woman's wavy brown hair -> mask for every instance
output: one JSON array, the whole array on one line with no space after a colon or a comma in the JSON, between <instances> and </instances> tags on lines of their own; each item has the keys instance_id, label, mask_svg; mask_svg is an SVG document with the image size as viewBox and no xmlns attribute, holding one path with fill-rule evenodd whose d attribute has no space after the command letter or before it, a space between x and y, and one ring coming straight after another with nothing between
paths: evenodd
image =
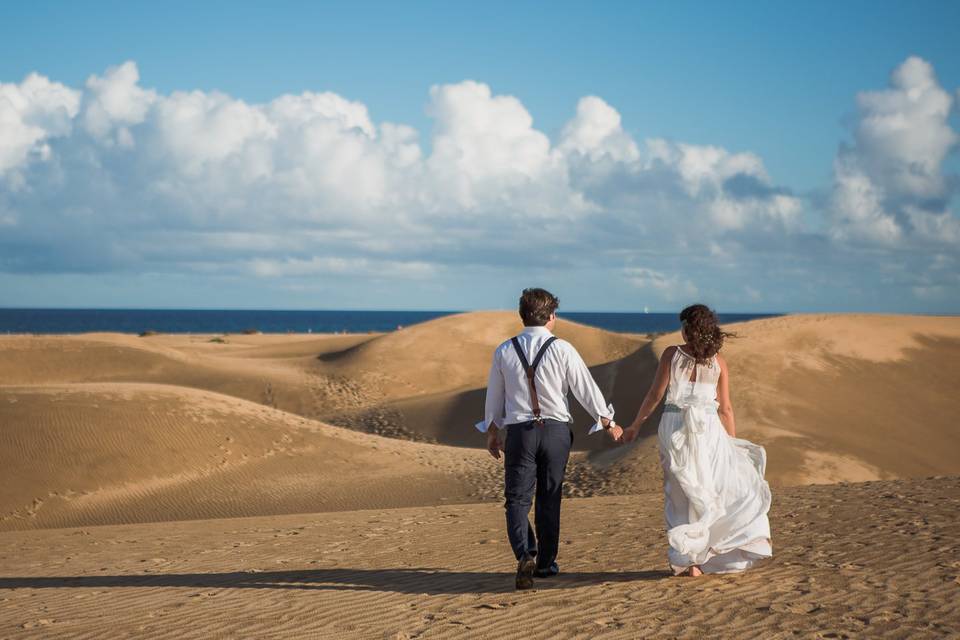
<instances>
[{"instance_id":1,"label":"woman's wavy brown hair","mask_svg":"<svg viewBox=\"0 0 960 640\"><path fill-rule=\"evenodd\" d=\"M694 304L683 309L679 316L691 354L699 364L705 364L720 351L726 338L735 336L735 334L724 331L720 328L716 314L708 306L701 304Z\"/></svg>"}]
</instances>

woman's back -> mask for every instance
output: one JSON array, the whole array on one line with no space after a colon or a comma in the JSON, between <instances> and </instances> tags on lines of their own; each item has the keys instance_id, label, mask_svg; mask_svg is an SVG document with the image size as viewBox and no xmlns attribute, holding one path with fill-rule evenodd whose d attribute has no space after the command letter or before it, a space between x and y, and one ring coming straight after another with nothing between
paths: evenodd
<instances>
[{"instance_id":1,"label":"woman's back","mask_svg":"<svg viewBox=\"0 0 960 640\"><path fill-rule=\"evenodd\" d=\"M769 487L764 479L766 456L762 447L735 437L735 424L729 396L729 375L726 361L719 353L725 338L732 336L720 328L715 313L703 304L686 307L680 314L682 345L669 347L661 356L656 375L634 421L624 434L628 442L636 439L641 424L652 414L666 394L666 399L657 433L661 461L664 473L665 512L670 563L676 574L685 572L693 576L704 573L742 571L772 554L769 523L767 516L771 500Z\"/></svg>"},{"instance_id":2,"label":"woman's back","mask_svg":"<svg viewBox=\"0 0 960 640\"><path fill-rule=\"evenodd\" d=\"M721 372L716 354L705 363L699 365L693 356L683 350L682 346L676 346L671 362L669 383L666 396L666 403L678 406L693 404L704 404L715 403L717 396L717 387Z\"/></svg>"}]
</instances>

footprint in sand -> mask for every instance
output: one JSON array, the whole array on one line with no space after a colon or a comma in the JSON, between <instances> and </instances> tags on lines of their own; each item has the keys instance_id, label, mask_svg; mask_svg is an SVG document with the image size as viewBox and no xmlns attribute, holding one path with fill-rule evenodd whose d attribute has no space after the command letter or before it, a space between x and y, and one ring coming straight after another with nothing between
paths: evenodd
<instances>
[{"instance_id":1,"label":"footprint in sand","mask_svg":"<svg viewBox=\"0 0 960 640\"><path fill-rule=\"evenodd\" d=\"M769 606L771 611L783 613L808 614L818 611L821 607L818 603L792 603L788 604L782 603L774 603Z\"/></svg>"},{"instance_id":2,"label":"footprint in sand","mask_svg":"<svg viewBox=\"0 0 960 640\"><path fill-rule=\"evenodd\" d=\"M21 625L21 628L26 629L31 629L39 627L43 627L48 626L54 624L55 620L49 619L38 619L38 620L26 622Z\"/></svg>"}]
</instances>

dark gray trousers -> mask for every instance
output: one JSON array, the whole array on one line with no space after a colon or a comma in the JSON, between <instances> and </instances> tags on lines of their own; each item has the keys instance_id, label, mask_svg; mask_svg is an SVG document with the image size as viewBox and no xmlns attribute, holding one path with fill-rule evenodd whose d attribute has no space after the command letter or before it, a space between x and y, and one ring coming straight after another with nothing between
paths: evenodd
<instances>
[{"instance_id":1,"label":"dark gray trousers","mask_svg":"<svg viewBox=\"0 0 960 640\"><path fill-rule=\"evenodd\" d=\"M555 561L558 551L563 480L573 440L573 435L568 423L554 420L545 420L543 426L539 426L533 421L508 425L505 441L505 506L508 537L517 560L525 554L536 556L538 568L547 568ZM528 516L534 495L536 495L535 518L535 530L531 527Z\"/></svg>"}]
</instances>

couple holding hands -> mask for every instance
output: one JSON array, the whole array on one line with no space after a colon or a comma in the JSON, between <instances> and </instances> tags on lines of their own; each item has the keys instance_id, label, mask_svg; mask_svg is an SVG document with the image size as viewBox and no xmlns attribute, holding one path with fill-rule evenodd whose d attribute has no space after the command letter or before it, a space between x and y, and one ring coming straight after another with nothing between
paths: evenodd
<instances>
[{"instance_id":1,"label":"couple holding hands","mask_svg":"<svg viewBox=\"0 0 960 640\"><path fill-rule=\"evenodd\" d=\"M768 518L771 496L764 474L766 459L764 448L736 437L734 415L729 396L729 370L719 353L725 337L712 310L699 304L685 308L680 315L683 344L669 347L662 353L656 375L633 422L625 429L615 423L612 405L607 404L575 346L552 335L559 300L545 289L524 289L518 305L524 331L496 348L488 380L484 420L475 426L488 437L488 449L495 458L504 460L507 535L517 560L516 589L530 589L535 577L546 578L559 574L557 561L563 481L573 439L567 395L568 390L596 421L588 433L604 432L615 442L633 442L642 424L667 396L657 436L663 470L669 562L676 576L743 571L772 553ZM535 495L534 526L527 517Z\"/></svg>"}]
</instances>

